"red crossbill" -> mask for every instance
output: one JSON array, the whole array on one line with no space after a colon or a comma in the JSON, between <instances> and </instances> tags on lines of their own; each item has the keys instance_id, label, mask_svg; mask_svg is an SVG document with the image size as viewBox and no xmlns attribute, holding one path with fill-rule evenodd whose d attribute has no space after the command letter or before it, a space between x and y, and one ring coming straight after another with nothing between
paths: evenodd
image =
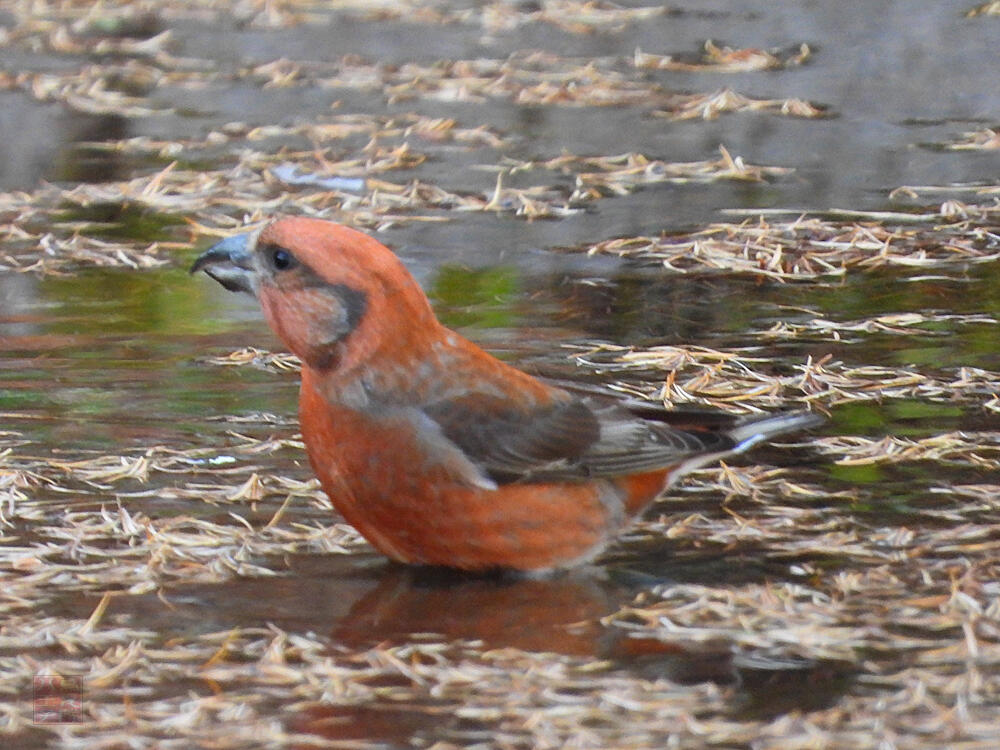
<instances>
[{"instance_id":1,"label":"red crossbill","mask_svg":"<svg viewBox=\"0 0 1000 750\"><path fill-rule=\"evenodd\" d=\"M717 417L690 420L683 427L658 405L577 393L531 376L496 359L438 321L425 294L398 258L375 239L347 227L317 219L284 217L256 232L234 236L217 243L196 260L191 271L203 270L229 290L255 294L271 327L302 363L299 417L310 463L337 510L382 553L395 561L477 570L497 569L540 570L570 566L593 558L668 485L688 471L781 434L814 425L820 418L803 411L740 423Z\"/></svg>"}]
</instances>

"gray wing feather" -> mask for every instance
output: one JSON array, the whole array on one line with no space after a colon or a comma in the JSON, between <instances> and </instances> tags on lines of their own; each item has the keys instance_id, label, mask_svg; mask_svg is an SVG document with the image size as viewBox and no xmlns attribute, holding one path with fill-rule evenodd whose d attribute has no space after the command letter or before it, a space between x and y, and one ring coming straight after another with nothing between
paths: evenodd
<instances>
[{"instance_id":1,"label":"gray wing feather","mask_svg":"<svg viewBox=\"0 0 1000 750\"><path fill-rule=\"evenodd\" d=\"M442 433L491 478L498 483L547 480L573 480L641 473L671 466L700 453L726 451L736 444L725 432L680 430L654 420L640 417L619 403L603 403L586 398L571 398L525 413L500 410L488 401L441 402L424 408L427 415L440 425Z\"/></svg>"}]
</instances>

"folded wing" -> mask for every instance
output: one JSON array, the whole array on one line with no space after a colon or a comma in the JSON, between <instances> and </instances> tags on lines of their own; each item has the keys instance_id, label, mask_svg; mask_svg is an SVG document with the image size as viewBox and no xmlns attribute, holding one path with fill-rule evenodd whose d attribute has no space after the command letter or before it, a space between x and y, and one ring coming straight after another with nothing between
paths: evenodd
<instances>
[{"instance_id":1,"label":"folded wing","mask_svg":"<svg viewBox=\"0 0 1000 750\"><path fill-rule=\"evenodd\" d=\"M603 401L593 397L567 397L528 411L516 411L491 399L469 397L435 403L424 407L423 412L440 427L442 434L485 474L499 484L523 481L563 481L641 473L671 466L697 455L724 452L735 447L735 441L714 424L702 430L695 426L696 418L691 419L693 429L679 429L655 418L654 405L643 405L644 415L637 414L624 403Z\"/></svg>"}]
</instances>

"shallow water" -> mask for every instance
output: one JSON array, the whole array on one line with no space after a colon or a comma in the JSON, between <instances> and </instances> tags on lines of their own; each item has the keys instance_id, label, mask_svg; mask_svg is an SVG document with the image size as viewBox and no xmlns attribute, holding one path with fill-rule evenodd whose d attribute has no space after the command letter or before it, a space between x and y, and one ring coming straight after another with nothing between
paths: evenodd
<instances>
[{"instance_id":1,"label":"shallow water","mask_svg":"<svg viewBox=\"0 0 1000 750\"><path fill-rule=\"evenodd\" d=\"M325 64L352 53L391 64L506 56L520 49L541 49L568 57L628 57L635 50L694 54L704 38L743 47L814 47L814 59L801 68L746 74L646 73L667 89L709 91L726 86L760 97L801 97L829 105L836 116L818 121L749 114L725 115L712 122L669 122L624 107L580 108L416 101L388 104L379 92L218 84L210 90L158 87L149 99L178 113L144 118L84 115L13 92L0 92L0 189L31 190L43 179L68 184L122 179L165 166L91 148L89 142L143 136L175 138L201 134L235 120L255 125L327 115L331 107L374 114L413 111L514 134L513 147L469 153L442 147L411 175L461 192L490 192L496 173L477 168L484 160L553 158L561 153L614 154L632 150L669 161L714 158L719 143L753 163L794 167L795 175L766 183L663 184L648 187L561 220L527 222L505 214L465 214L450 222L401 224L378 234L412 268L444 321L494 353L534 372L601 383L609 376L576 366L573 353L596 342L628 346L695 344L721 349L755 342L746 332L818 315L840 321L928 310L1000 317L998 270L991 265L917 279L911 275L859 272L830 285L778 284L723 275L683 277L629 262L559 252L560 248L626 235L667 233L721 219L723 208L880 209L893 206L888 193L898 186L995 180L999 162L992 152L946 152L933 145L996 121L1000 109L995 52L997 25L963 18L966 4L953 2L718 2L689 7L616 31L574 35L542 24L495 34L474 26L344 20L267 32L224 23L173 22L177 55L212 59L222 71L283 57ZM484 580L402 570L370 554L292 556L272 563L283 575L207 584L167 584L162 592L115 598L108 616L132 626L191 636L271 623L291 633L319 633L340 648L356 650L436 636L460 651L466 641L485 649L520 649L607 662L607 669L642 679L713 683L730 688L733 719L757 719L825 707L853 689L854 668L834 661L742 663L717 643L691 652L642 643L601 622L641 593L673 583L727 587L796 579L792 564L838 568L838 559L805 551L796 561L713 544L696 551L644 537L623 540L600 567L555 580ZM294 436L298 376L255 367L222 367L206 361L246 346L281 351L253 302L184 271L205 240L155 271L83 269L65 277L0 272L0 427L45 455L68 459L166 446L178 450L234 444L233 431L258 438ZM856 500L837 510L861 525L900 527L934 524L923 512L947 505L929 488L992 481L990 471L939 465L835 466L807 453L762 449L757 458L783 467L806 463L809 478L831 491L852 490ZM829 354L849 362L954 373L960 366L1000 370L996 323L942 322L914 336L865 333L845 340L779 339L766 351L781 367ZM300 714L298 728L341 740L363 739L385 748L482 735L491 725L440 717L425 704L318 707ZM996 417L969 406L911 399L848 405L834 411L825 434L922 437L959 430L996 429ZM183 218L100 206L71 218L95 221L94 235L149 240L183 238ZM194 501L156 502L155 491L178 483L171 474L155 474L122 490L152 493L125 504L152 517L223 514ZM305 481L310 475L300 452L285 448L260 458L260 467ZM72 592L53 602L47 613L86 619L100 597ZM58 69L67 59L23 50L6 55L6 69ZM684 495L669 512L718 513L719 496ZM40 490L37 496L63 507L95 501ZM306 506L290 512L302 522L324 522L326 511ZM624 377L650 388L663 373L631 371ZM267 504L245 514L254 524L275 511Z\"/></svg>"}]
</instances>

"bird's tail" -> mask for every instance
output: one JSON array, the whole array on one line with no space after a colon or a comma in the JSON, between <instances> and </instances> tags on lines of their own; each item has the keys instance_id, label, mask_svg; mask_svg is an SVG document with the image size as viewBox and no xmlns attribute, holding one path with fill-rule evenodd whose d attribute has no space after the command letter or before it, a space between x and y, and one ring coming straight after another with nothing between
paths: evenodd
<instances>
[{"instance_id":1,"label":"bird's tail","mask_svg":"<svg viewBox=\"0 0 1000 750\"><path fill-rule=\"evenodd\" d=\"M727 430L726 434L736 443L730 453L741 453L762 442L768 441L780 435L815 427L825 422L825 418L813 412L803 411L795 411L759 418L750 418Z\"/></svg>"},{"instance_id":2,"label":"bird's tail","mask_svg":"<svg viewBox=\"0 0 1000 750\"><path fill-rule=\"evenodd\" d=\"M723 431L733 442L733 446L721 451L694 456L678 466L670 473L667 486L674 484L687 473L701 467L732 455L743 453L756 445L781 435L818 426L826 421L824 417L812 412L798 411L763 417L753 417L746 419Z\"/></svg>"}]
</instances>

